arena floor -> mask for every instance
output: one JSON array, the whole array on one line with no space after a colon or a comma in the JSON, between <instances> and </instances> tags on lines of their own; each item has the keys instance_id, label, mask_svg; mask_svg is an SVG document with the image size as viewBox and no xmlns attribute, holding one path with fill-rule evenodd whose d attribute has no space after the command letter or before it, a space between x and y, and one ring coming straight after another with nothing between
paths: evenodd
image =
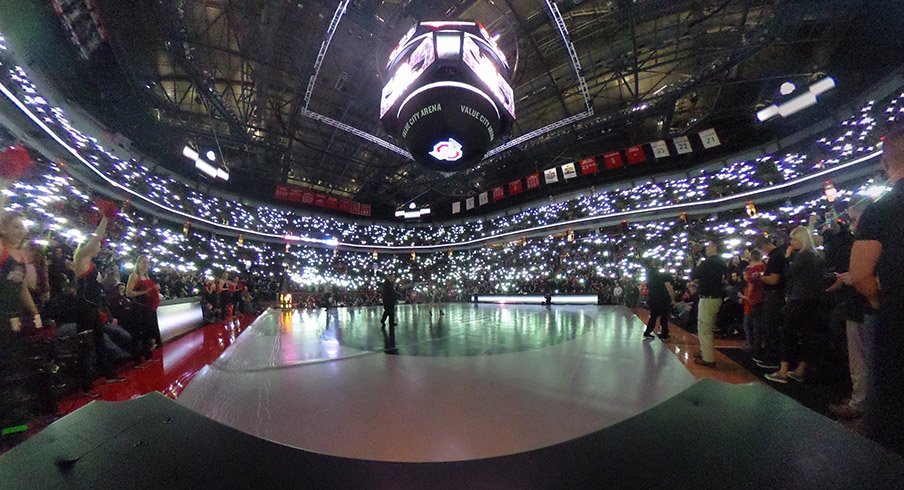
<instances>
[{"instance_id":1,"label":"arena floor","mask_svg":"<svg viewBox=\"0 0 904 490\"><path fill-rule=\"evenodd\" d=\"M381 307L307 311L268 309L213 363L202 369L177 399L180 404L231 427L271 441L324 454L371 460L410 462L455 461L518 453L573 439L630 418L690 387L695 378L673 353L675 346L642 339L643 324L629 309L611 306L579 306L479 305L457 304L444 306L444 315L423 305L400 305L394 338L380 330Z\"/></svg>"}]
</instances>

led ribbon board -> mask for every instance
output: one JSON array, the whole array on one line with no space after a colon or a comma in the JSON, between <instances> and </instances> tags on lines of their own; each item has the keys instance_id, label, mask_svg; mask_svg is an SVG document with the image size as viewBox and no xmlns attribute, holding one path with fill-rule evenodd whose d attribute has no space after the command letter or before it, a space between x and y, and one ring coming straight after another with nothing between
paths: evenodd
<instances>
[{"instance_id":1,"label":"led ribbon board","mask_svg":"<svg viewBox=\"0 0 904 490\"><path fill-rule=\"evenodd\" d=\"M387 68L387 83L382 90L380 117L385 130L403 141L415 160L428 167L445 172L463 170L481 161L491 145L510 129L515 117L514 94L509 81L510 70L504 55L483 27L478 22L456 21L452 22L422 22L409 30L392 53Z\"/></svg>"}]
</instances>

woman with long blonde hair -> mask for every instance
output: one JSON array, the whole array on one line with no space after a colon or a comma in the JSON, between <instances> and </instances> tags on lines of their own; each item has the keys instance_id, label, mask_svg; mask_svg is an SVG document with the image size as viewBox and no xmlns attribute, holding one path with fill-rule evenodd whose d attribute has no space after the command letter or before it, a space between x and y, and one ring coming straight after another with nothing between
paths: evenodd
<instances>
[{"instance_id":1,"label":"woman with long blonde hair","mask_svg":"<svg viewBox=\"0 0 904 490\"><path fill-rule=\"evenodd\" d=\"M804 226L799 226L792 231L790 236L791 240L787 250L788 263L786 277L786 308L785 321L781 334L781 360L779 370L765 376L768 380L779 383L786 383L792 380L803 383L808 361L813 357L821 292L825 291L824 261L821 255L816 249L814 238L810 229ZM792 364L796 365L791 371Z\"/></svg>"},{"instance_id":2,"label":"woman with long blonde hair","mask_svg":"<svg viewBox=\"0 0 904 490\"><path fill-rule=\"evenodd\" d=\"M144 335L148 335L155 341L157 346L162 345L156 311L160 303L160 287L154 280L149 277L150 264L148 255L141 254L137 257L132 272L128 278L126 286L126 296L133 299L137 307L135 315L135 320L138 325L142 326ZM145 356L150 360L150 349L145 349Z\"/></svg>"}]
</instances>

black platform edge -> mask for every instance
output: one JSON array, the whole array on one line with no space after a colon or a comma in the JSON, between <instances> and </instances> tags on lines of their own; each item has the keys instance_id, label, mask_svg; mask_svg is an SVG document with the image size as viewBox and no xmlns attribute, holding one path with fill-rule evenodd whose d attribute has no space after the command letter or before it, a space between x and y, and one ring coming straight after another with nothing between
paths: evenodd
<instances>
[{"instance_id":1,"label":"black platform edge","mask_svg":"<svg viewBox=\"0 0 904 490\"><path fill-rule=\"evenodd\" d=\"M518 454L470 461L427 463L402 463L359 460L315 453L280 445L235 430L190 411L157 392L123 403L94 402L59 420L0 458L0 487L17 489L34 488L365 488L558 488L567 487L620 488L904 488L904 459L875 443L803 407L787 397L759 384L733 385L702 379L680 394L626 421L571 441Z\"/></svg>"}]
</instances>

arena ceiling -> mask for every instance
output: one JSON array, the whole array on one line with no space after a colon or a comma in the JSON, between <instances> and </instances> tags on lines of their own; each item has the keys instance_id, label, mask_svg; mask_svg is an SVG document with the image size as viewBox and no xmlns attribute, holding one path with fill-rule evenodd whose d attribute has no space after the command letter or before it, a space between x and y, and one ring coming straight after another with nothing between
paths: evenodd
<instances>
[{"instance_id":1,"label":"arena ceiling","mask_svg":"<svg viewBox=\"0 0 904 490\"><path fill-rule=\"evenodd\" d=\"M283 182L375 205L376 215L389 215L393 209L412 200L438 206L557 163L630 145L715 127L726 142L725 150L747 147L804 124L826 107L794 122L755 124L754 111L773 100L780 84L789 80L801 86L828 73L839 80L837 103L901 63L901 52L882 52L894 35L875 28L881 2L845 0L571 0L555 2L557 13L544 0L335 0L331 1L239 0L96 0L97 8L110 35L109 65L94 64L120 70L132 93L129 111L149 115L157 131L145 126L122 130L140 148L154 149L169 166L188 166L177 156L182 147L171 138L159 138L161 129L203 148L219 149L233 176L229 185L250 194L272 196L274 185ZM449 176L425 169L401 155L378 121L379 101L388 54L416 20L472 19L482 21L512 63L518 117L511 136L475 169ZM575 50L570 51L555 21L558 14ZM538 131L544 134L513 145L510 140ZM325 53L321 47L333 35Z\"/></svg>"}]
</instances>

